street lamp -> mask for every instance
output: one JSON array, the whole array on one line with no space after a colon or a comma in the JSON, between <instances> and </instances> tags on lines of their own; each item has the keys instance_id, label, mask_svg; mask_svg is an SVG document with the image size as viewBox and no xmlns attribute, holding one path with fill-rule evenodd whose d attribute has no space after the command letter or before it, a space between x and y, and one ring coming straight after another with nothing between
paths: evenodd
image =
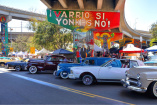
<instances>
[{"instance_id":1,"label":"street lamp","mask_svg":"<svg viewBox=\"0 0 157 105\"><path fill-rule=\"evenodd\" d=\"M10 28L10 32L11 38L11 48L12 46L12 30L14 29Z\"/></svg>"}]
</instances>

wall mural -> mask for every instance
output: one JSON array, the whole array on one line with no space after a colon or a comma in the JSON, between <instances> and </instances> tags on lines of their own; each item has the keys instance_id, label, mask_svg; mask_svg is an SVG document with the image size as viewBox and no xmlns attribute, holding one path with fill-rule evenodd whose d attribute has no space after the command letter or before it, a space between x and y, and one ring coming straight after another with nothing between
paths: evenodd
<instances>
[{"instance_id":1,"label":"wall mural","mask_svg":"<svg viewBox=\"0 0 157 105\"><path fill-rule=\"evenodd\" d=\"M112 43L110 42L112 42L123 39L123 34L121 33L105 32L94 32L94 39L100 40L101 42L101 44L102 48L106 49L108 52L108 49L110 49Z\"/></svg>"},{"instance_id":2,"label":"wall mural","mask_svg":"<svg viewBox=\"0 0 157 105\"><path fill-rule=\"evenodd\" d=\"M1 25L1 34L2 46L1 44L2 54L6 56L7 56L9 51L8 48L9 50L8 45L8 24L6 23L6 19L3 15L0 19Z\"/></svg>"}]
</instances>

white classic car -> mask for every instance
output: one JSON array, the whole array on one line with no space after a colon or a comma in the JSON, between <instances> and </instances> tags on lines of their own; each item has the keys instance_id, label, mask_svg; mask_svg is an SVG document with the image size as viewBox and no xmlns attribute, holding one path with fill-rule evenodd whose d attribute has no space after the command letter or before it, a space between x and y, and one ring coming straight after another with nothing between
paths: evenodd
<instances>
[{"instance_id":1,"label":"white classic car","mask_svg":"<svg viewBox=\"0 0 157 105\"><path fill-rule=\"evenodd\" d=\"M135 66L144 66L144 63L142 61L138 60L121 59L112 59L100 66L96 66L92 67L90 66L76 67L72 67L70 71L69 78L72 79L78 79L82 80L83 84L87 85L91 85L94 82L104 82L108 81L112 82L115 81L113 82L117 81L120 82L120 80L125 78L125 74L126 70L130 70L128 69Z\"/></svg>"},{"instance_id":2,"label":"white classic car","mask_svg":"<svg viewBox=\"0 0 157 105\"><path fill-rule=\"evenodd\" d=\"M157 98L157 66L142 66L140 67L136 67L129 69L131 70L126 71L126 78L124 79L122 79L123 86L131 90L144 93L145 92L149 94L150 96L155 97Z\"/></svg>"}]
</instances>

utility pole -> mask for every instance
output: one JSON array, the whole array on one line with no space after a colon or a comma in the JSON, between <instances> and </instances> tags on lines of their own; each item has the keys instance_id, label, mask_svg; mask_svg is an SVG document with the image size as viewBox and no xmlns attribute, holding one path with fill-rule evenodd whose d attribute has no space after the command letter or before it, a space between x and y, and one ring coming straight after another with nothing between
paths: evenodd
<instances>
[{"instance_id":1,"label":"utility pole","mask_svg":"<svg viewBox=\"0 0 157 105\"><path fill-rule=\"evenodd\" d=\"M22 30L22 20L21 23L21 34L23 37Z\"/></svg>"}]
</instances>

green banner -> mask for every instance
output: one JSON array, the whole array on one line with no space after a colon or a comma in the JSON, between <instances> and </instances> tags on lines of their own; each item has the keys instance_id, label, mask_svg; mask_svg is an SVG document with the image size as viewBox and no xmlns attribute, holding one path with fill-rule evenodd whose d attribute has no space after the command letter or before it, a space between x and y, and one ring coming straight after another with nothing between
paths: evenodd
<instances>
[{"instance_id":1,"label":"green banner","mask_svg":"<svg viewBox=\"0 0 157 105\"><path fill-rule=\"evenodd\" d=\"M83 26L85 30L93 29L102 30L106 30L115 28L119 27L120 23L120 12L110 12L94 11L85 11L69 10L53 10L47 9L47 18L49 22L59 25L72 30L76 28L77 27Z\"/></svg>"}]
</instances>

